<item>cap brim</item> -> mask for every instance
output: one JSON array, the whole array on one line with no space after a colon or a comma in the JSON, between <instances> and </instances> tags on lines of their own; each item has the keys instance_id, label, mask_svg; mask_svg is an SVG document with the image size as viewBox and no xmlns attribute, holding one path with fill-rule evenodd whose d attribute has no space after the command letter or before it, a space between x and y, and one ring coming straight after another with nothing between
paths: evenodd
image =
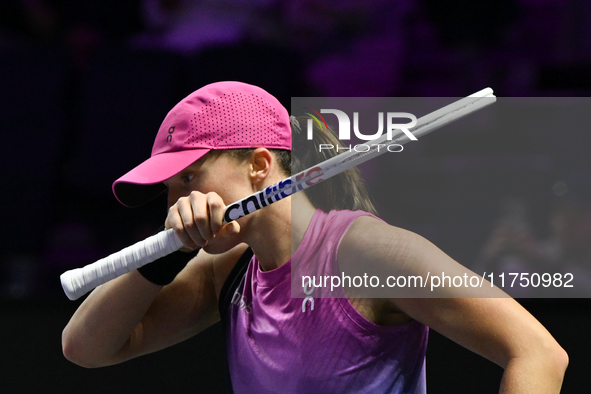
<instances>
[{"instance_id":1,"label":"cap brim","mask_svg":"<svg viewBox=\"0 0 591 394\"><path fill-rule=\"evenodd\" d=\"M172 177L205 155L210 149L193 149L180 151L162 153L151 157L115 181L112 186L113 193L119 202L128 207L136 207L144 204L150 201L166 190L166 186L162 182Z\"/></svg>"}]
</instances>

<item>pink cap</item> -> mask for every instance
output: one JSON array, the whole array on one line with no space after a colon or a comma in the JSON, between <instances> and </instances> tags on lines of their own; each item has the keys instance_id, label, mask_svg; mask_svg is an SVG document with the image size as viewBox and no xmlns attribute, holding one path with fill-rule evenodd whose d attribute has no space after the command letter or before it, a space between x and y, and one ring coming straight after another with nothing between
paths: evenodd
<instances>
[{"instance_id":1,"label":"pink cap","mask_svg":"<svg viewBox=\"0 0 591 394\"><path fill-rule=\"evenodd\" d=\"M166 189L162 182L177 174L213 149L234 149L263 147L271 149L280 149L291 150L291 136L288 112L275 97L259 87L239 82L217 82L203 87L192 93L176 105L167 115L160 127L153 146L151 157L114 182L112 188L117 199L125 206L139 206L151 200Z\"/></svg>"}]
</instances>

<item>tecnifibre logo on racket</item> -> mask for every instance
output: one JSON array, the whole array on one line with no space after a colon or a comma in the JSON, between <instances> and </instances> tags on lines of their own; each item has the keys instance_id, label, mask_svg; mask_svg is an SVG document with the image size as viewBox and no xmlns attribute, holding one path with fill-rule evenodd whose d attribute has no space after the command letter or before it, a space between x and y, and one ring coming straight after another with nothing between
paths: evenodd
<instances>
[{"instance_id":1,"label":"tecnifibre logo on racket","mask_svg":"<svg viewBox=\"0 0 591 394\"><path fill-rule=\"evenodd\" d=\"M394 137L400 131L411 140L416 141L417 139L408 129L417 125L417 119L413 114L405 112L378 112L378 130L373 134L365 134L360 131L359 122L359 112L353 112L353 131L356 138L365 141L372 141L381 137L384 132L384 123L386 123L386 137L390 142ZM349 115L344 111L337 109L321 109L320 112L310 108L306 107L303 108L309 111L304 113L312 118L307 120L306 131L308 140L313 140L314 121L320 129L324 128L329 129L326 120L320 113L334 114L337 118L338 124L338 136L341 141L347 141L351 139L351 121ZM370 144L361 144L353 146L336 147L331 144L319 144L319 151L326 149L349 150L366 151L370 149ZM391 152L398 152L402 151L402 146L397 144L383 145ZM394 123L398 119L407 119L411 121L404 123Z\"/></svg>"},{"instance_id":2,"label":"tecnifibre logo on racket","mask_svg":"<svg viewBox=\"0 0 591 394\"><path fill-rule=\"evenodd\" d=\"M265 189L246 198L227 206L224 216L225 223L235 220L251 213L289 196L294 193L302 190L324 180L323 176L324 170L319 166L315 166L281 181Z\"/></svg>"}]
</instances>

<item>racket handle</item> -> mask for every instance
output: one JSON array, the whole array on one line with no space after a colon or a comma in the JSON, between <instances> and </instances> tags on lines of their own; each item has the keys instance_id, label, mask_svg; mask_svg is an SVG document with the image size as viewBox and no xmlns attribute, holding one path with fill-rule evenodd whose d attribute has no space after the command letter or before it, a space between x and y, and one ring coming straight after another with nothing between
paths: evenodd
<instances>
[{"instance_id":1,"label":"racket handle","mask_svg":"<svg viewBox=\"0 0 591 394\"><path fill-rule=\"evenodd\" d=\"M71 270L63 273L60 277L61 282L64 292L70 300L75 300L100 285L176 251L180 249L183 245L171 228L156 234L84 267Z\"/></svg>"}]
</instances>

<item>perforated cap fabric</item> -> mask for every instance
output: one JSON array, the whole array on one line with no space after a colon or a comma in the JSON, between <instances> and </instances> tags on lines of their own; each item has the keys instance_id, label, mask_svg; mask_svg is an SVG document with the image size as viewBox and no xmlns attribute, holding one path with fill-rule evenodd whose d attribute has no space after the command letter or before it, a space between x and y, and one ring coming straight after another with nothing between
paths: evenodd
<instances>
[{"instance_id":1,"label":"perforated cap fabric","mask_svg":"<svg viewBox=\"0 0 591 394\"><path fill-rule=\"evenodd\" d=\"M149 201L165 190L163 182L183 170L211 150L222 149L236 149L264 147L270 149L282 149L291 150L291 136L288 112L275 97L259 87L239 82L217 82L200 88L179 102L167 115L159 128L152 150L151 157L117 180L113 184L113 191L117 199L125 206L139 206Z\"/></svg>"}]
</instances>

